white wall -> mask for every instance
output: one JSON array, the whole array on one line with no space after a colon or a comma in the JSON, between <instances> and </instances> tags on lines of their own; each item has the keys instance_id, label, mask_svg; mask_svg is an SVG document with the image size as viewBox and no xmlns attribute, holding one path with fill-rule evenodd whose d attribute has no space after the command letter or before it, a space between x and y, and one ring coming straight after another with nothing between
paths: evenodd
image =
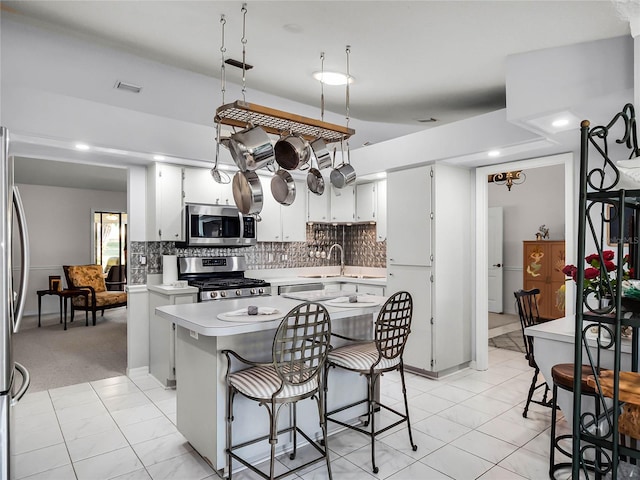
<instances>
[{"instance_id":1,"label":"white wall","mask_svg":"<svg viewBox=\"0 0 640 480\"><path fill-rule=\"evenodd\" d=\"M22 184L18 185L24 206L30 240L30 249L31 265L25 310L26 314L37 314L37 290L48 289L48 275L59 275L64 279L62 264L86 264L91 262L92 210L115 211L126 212L127 204L126 192L113 192ZM58 297L44 296L42 302L42 313L59 312ZM18 262L17 255L13 262Z\"/></svg>"},{"instance_id":2,"label":"white wall","mask_svg":"<svg viewBox=\"0 0 640 480\"><path fill-rule=\"evenodd\" d=\"M504 238L503 245L503 304L505 313L516 313L512 293L523 286L522 249L522 240L535 240L535 235L540 225L545 224L550 232L550 240L564 240L565 232L564 197L564 164L545 167L525 170L526 180L522 185L514 185L510 192L506 186L490 183L488 187L488 203L490 207L503 207Z\"/></svg>"}]
</instances>

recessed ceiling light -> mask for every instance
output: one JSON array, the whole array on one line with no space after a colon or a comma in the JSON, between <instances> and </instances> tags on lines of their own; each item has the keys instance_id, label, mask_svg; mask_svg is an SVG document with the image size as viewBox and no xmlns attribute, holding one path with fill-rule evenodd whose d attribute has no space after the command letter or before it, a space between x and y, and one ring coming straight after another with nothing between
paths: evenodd
<instances>
[{"instance_id":1,"label":"recessed ceiling light","mask_svg":"<svg viewBox=\"0 0 640 480\"><path fill-rule=\"evenodd\" d=\"M161 155L155 155L154 154L153 159L157 161L161 161L165 160L165 157Z\"/></svg>"},{"instance_id":2,"label":"recessed ceiling light","mask_svg":"<svg viewBox=\"0 0 640 480\"><path fill-rule=\"evenodd\" d=\"M90 149L90 146L86 144L82 143L78 143L74 145L76 149L85 151Z\"/></svg>"},{"instance_id":3,"label":"recessed ceiling light","mask_svg":"<svg viewBox=\"0 0 640 480\"><path fill-rule=\"evenodd\" d=\"M348 77L346 74L338 72L332 72L326 71L324 72L314 72L313 77L317 80L322 82L327 85L347 85L347 78L349 78L349 83L354 83L354 77L352 76Z\"/></svg>"},{"instance_id":4,"label":"recessed ceiling light","mask_svg":"<svg viewBox=\"0 0 640 480\"><path fill-rule=\"evenodd\" d=\"M500 156L500 153L502 153L498 150L490 150L492 151L488 151L487 155L490 157L496 157Z\"/></svg>"},{"instance_id":5,"label":"recessed ceiling light","mask_svg":"<svg viewBox=\"0 0 640 480\"><path fill-rule=\"evenodd\" d=\"M546 133L553 134L573 129L578 130L580 123L580 119L574 114L569 111L561 111L550 114L532 118L525 120L525 122L538 129Z\"/></svg>"}]
</instances>

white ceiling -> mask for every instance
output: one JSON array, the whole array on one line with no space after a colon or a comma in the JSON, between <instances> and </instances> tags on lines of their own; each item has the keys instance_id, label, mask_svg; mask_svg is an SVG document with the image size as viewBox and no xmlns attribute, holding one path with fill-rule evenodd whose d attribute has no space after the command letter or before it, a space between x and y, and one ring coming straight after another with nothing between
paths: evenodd
<instances>
[{"instance_id":1,"label":"white ceiling","mask_svg":"<svg viewBox=\"0 0 640 480\"><path fill-rule=\"evenodd\" d=\"M320 110L320 85L310 74L320 69L320 52L326 52L325 70L346 70L345 45L351 45L350 72L355 79L350 90L350 115L358 125L358 138L373 142L438 126L505 108L505 60L508 55L618 36L629 35L629 24L619 16L613 1L525 1L277 1L255 0L247 3L246 61L255 67L246 74L248 102L253 92L262 92L311 106ZM0 10L12 18L211 77L214 90L219 88L220 67L221 13L226 16L226 57L242 60L242 2L200 0L196 1L1 1ZM345 116L345 88L325 86L326 110ZM227 82L241 85L241 70L227 66ZM82 172L77 164L70 164L76 177ZM418 121L435 117L436 122L424 123ZM121 80L136 82L135 78Z\"/></svg>"},{"instance_id":2,"label":"white ceiling","mask_svg":"<svg viewBox=\"0 0 640 480\"><path fill-rule=\"evenodd\" d=\"M248 100L253 89L310 105L320 106L320 84L310 76L320 69L320 52L326 52L325 70L346 71L345 45L351 45L350 70L355 80L350 92L350 116L365 121L405 124L409 131L441 125L505 107L505 58L512 54L629 34L629 23L617 16L614 4L608 0L586 1L255 1L247 3L246 32L246 61L255 67L246 74ZM174 66L218 78L220 74L221 14L226 16L226 56L242 60L242 2L216 1L2 1L2 9L28 21L36 20L66 32L86 36L91 40ZM325 91L327 110L345 113L345 87L327 87ZM241 70L230 66L226 69L229 82L241 83ZM436 123L419 123L428 118L438 119Z\"/></svg>"}]
</instances>

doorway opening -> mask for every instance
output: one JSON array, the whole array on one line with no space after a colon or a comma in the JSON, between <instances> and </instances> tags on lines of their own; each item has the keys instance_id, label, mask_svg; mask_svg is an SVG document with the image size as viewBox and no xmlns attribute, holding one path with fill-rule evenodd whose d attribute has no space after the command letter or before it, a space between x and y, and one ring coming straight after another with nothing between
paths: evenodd
<instances>
[{"instance_id":1,"label":"doorway opening","mask_svg":"<svg viewBox=\"0 0 640 480\"><path fill-rule=\"evenodd\" d=\"M490 199L489 186L500 188L487 182L488 175L501 171L542 169L540 167L560 166L564 171L564 185L563 204L556 207L564 210L564 238L566 245L566 258L573 258L575 245L574 217L576 199L574 197L575 184L573 172L574 162L572 153L563 154L531 159L484 167L476 168L476 297L475 320L475 362L472 366L480 371L488 368L489 320L489 294L488 285L489 263L489 215ZM503 290L505 312L516 314L514 303L509 304L515 289L522 288L522 238L510 246L513 252L520 252L518 256L514 253L515 260L504 259L503 266L505 278ZM544 221L531 221L533 228L528 238L534 239L536 231ZM507 193L514 194L517 188L525 187L526 182L522 185L513 186L511 193L503 186L504 191L503 195L515 201L515 197L508 197ZM566 316L572 315L575 305L570 300L566 305ZM573 298L573 285L567 284L566 298ZM511 229L510 220L505 220L505 231ZM544 195L545 187L539 190L538 195ZM528 175L527 182L531 181Z\"/></svg>"},{"instance_id":2,"label":"doorway opening","mask_svg":"<svg viewBox=\"0 0 640 480\"><path fill-rule=\"evenodd\" d=\"M127 226L127 214L123 212L114 212L98 211L93 213L93 232L94 246L93 251L95 264L101 265L105 273L108 273L112 266L126 264Z\"/></svg>"}]
</instances>

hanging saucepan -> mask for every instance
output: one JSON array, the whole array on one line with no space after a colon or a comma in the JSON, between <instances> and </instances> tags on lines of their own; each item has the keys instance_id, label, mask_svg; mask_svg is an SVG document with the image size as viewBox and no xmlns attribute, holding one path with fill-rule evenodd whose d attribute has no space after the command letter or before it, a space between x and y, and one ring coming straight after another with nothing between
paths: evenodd
<instances>
[{"instance_id":1,"label":"hanging saucepan","mask_svg":"<svg viewBox=\"0 0 640 480\"><path fill-rule=\"evenodd\" d=\"M280 138L276 143L274 149L276 162L283 168L287 170L293 170L298 169L307 164L311 155L310 148L308 142L301 136L293 134L289 134Z\"/></svg>"},{"instance_id":2,"label":"hanging saucepan","mask_svg":"<svg viewBox=\"0 0 640 480\"><path fill-rule=\"evenodd\" d=\"M341 145L343 161L341 165L333 169L330 175L330 180L333 186L340 189L355 182L356 178L356 174L355 169L351 166L349 156L349 146L347 141L347 162L344 161L344 151L342 148L343 145L341 140Z\"/></svg>"},{"instance_id":3,"label":"hanging saucepan","mask_svg":"<svg viewBox=\"0 0 640 480\"><path fill-rule=\"evenodd\" d=\"M318 138L309 144L317 161L317 168L320 170L332 166L331 155L326 145L326 144L322 138Z\"/></svg>"},{"instance_id":4,"label":"hanging saucepan","mask_svg":"<svg viewBox=\"0 0 640 480\"><path fill-rule=\"evenodd\" d=\"M274 148L271 140L262 127L250 127L246 129L231 135L228 144L232 156L236 164L241 171L252 171L263 167L274 160Z\"/></svg>"},{"instance_id":5,"label":"hanging saucepan","mask_svg":"<svg viewBox=\"0 0 640 480\"><path fill-rule=\"evenodd\" d=\"M317 195L323 195L325 187L325 182L323 177L319 169L313 167L312 163L306 178L308 188L311 192ZM316 156L316 161L318 160ZM331 162L331 159L328 160Z\"/></svg>"},{"instance_id":6,"label":"hanging saucepan","mask_svg":"<svg viewBox=\"0 0 640 480\"><path fill-rule=\"evenodd\" d=\"M235 203L240 212L245 215L252 214L259 214L263 206L263 195L261 183L257 174L251 170L244 172L237 172L233 179L233 195Z\"/></svg>"},{"instance_id":7,"label":"hanging saucepan","mask_svg":"<svg viewBox=\"0 0 640 480\"><path fill-rule=\"evenodd\" d=\"M287 170L279 169L272 178L271 183L271 191L274 198L277 202L283 205L288 206L294 202L296 195L296 189L294 180L290 173Z\"/></svg>"}]
</instances>

